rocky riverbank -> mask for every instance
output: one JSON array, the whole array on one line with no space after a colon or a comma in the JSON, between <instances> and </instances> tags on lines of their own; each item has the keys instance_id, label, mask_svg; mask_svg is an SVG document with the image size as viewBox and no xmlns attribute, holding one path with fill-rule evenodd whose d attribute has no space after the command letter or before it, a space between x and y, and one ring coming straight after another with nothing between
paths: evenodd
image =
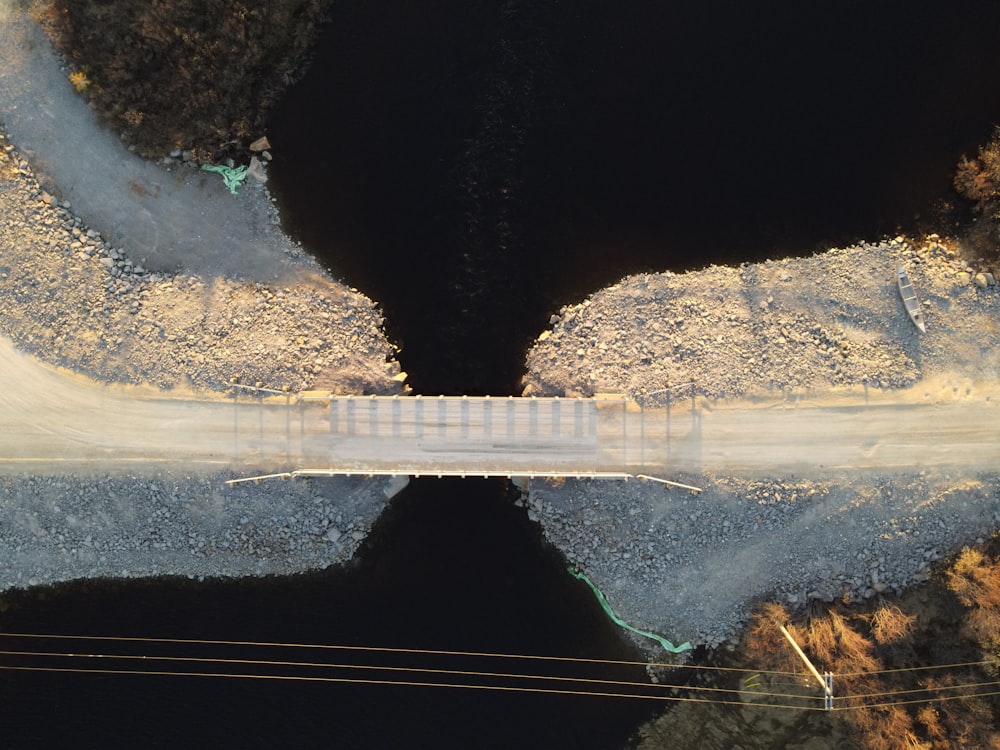
<instances>
[{"instance_id":1,"label":"rocky riverbank","mask_svg":"<svg viewBox=\"0 0 1000 750\"><path fill-rule=\"evenodd\" d=\"M292 574L349 562L394 493L406 484L404 480L331 478L225 486L228 473L193 477L182 473L159 471L140 475L56 476L0 476L2 555L0 590L86 578L120 578L168 576L203 578Z\"/></svg>"},{"instance_id":2,"label":"rocky riverbank","mask_svg":"<svg viewBox=\"0 0 1000 750\"><path fill-rule=\"evenodd\" d=\"M305 253L287 253L298 283L286 286L214 276L149 272L80 218L39 186L28 163L5 136L0 141L0 333L42 360L105 382L139 384L223 395L232 379L295 391L311 387L320 376L329 385L350 392L394 392L402 387L392 348L382 335L380 314L369 299L332 281ZM192 477L178 470L151 475L41 476L14 474L0 478L0 530L3 561L0 590L84 578L176 575L199 577L286 574L347 562L400 484L387 480L320 479L227 487L228 474ZM260 187L257 201L268 200Z\"/></svg>"},{"instance_id":3,"label":"rocky riverbank","mask_svg":"<svg viewBox=\"0 0 1000 750\"><path fill-rule=\"evenodd\" d=\"M716 267L685 274L643 274L598 292L579 305L564 308L528 354L525 393L571 396L613 391L635 397L690 380L706 406L731 397L781 400L800 395L816 401L833 388L894 390L914 386L920 399L978 398L995 405L1000 364L1000 294L991 269L964 261L955 244L933 237L921 242L895 240L736 268ZM623 619L676 641L715 645L736 637L754 602L771 596L798 608L812 600L863 599L925 580L929 563L956 547L989 536L1000 524L1000 474L928 470L806 477L680 476L673 479L705 489L700 493L643 482L533 482L527 503L530 515L541 524L547 537L603 589ZM894 284L896 263L906 266L923 302L928 331L921 336L908 319Z\"/></svg>"},{"instance_id":4,"label":"rocky riverbank","mask_svg":"<svg viewBox=\"0 0 1000 750\"><path fill-rule=\"evenodd\" d=\"M348 393L395 393L403 388L394 348L383 335L381 314L371 300L337 282L281 232L277 212L261 182L250 180L234 197L215 176L169 159L157 166L139 159L99 123L69 83L66 69L39 30L18 10L4 7L0 51L0 111L18 136L0 135L0 334L41 360L105 383L138 384L214 398L229 393L231 380L294 392L318 385ZM198 577L292 573L348 561L400 483L335 479L225 486L230 474L204 475L154 467L141 474L39 476L7 472L0 481L0 589L92 577L179 575Z\"/></svg>"},{"instance_id":5,"label":"rocky riverbank","mask_svg":"<svg viewBox=\"0 0 1000 750\"><path fill-rule=\"evenodd\" d=\"M619 615L634 626L656 632L673 641L716 646L738 636L756 601L773 597L797 610L812 601L863 600L883 592L896 592L927 579L930 564L958 546L986 539L1000 524L1000 474L984 474L968 477L926 473L821 481L789 477L749 480L736 477L686 476L679 479L704 487L699 494L649 483L569 480L559 487L535 480L529 489L528 514L542 525L546 538L562 550L570 561L597 583ZM639 640L641 646L652 651L655 643Z\"/></svg>"},{"instance_id":6,"label":"rocky riverbank","mask_svg":"<svg viewBox=\"0 0 1000 750\"><path fill-rule=\"evenodd\" d=\"M383 334L381 313L369 299L336 281L280 231L277 213L263 185L250 181L236 198L225 191L217 177L180 165L147 163L133 156L98 124L66 79L66 72L38 32L21 16L6 16L0 34L4 38L3 109L22 135L0 137L0 333L43 361L107 383L141 384L217 398L229 392L231 380L294 392L317 385L349 393L394 393L403 388L394 349ZM0 481L1 589L86 577L172 575L203 576L289 573L348 561L397 486L387 481L317 480L226 488L227 475L192 477L178 471L152 475L40 476L8 474ZM44 189L36 178L38 162L43 165Z\"/></svg>"},{"instance_id":7,"label":"rocky riverbank","mask_svg":"<svg viewBox=\"0 0 1000 750\"><path fill-rule=\"evenodd\" d=\"M790 258L734 267L716 266L688 274L639 274L597 292L581 304L563 308L527 355L524 394L590 395L596 392L651 393L671 384L695 381L698 393L713 398L768 394L851 385L891 388L909 386L933 372L962 371L974 379L995 377L1000 363L1000 295L993 269L961 258L956 244L934 237L919 242L900 239L837 249L807 258ZM922 337L908 320L895 285L896 264L905 266L923 302L928 331Z\"/></svg>"},{"instance_id":8,"label":"rocky riverbank","mask_svg":"<svg viewBox=\"0 0 1000 750\"><path fill-rule=\"evenodd\" d=\"M349 392L394 392L402 387L392 348L382 335L380 314L369 299L334 282L303 252L288 253L288 262L298 268L297 283L284 286L211 275L152 273L82 220L39 186L28 163L5 136L0 141L0 332L42 360L105 382L139 384L223 395L232 379L295 391L311 387L320 376L328 384ZM319 479L226 487L230 474L192 477L178 470L145 475L45 476L14 474L0 478L0 528L3 561L0 590L83 578L176 575L198 577L288 574L349 561L400 483L387 480ZM256 200L267 200L261 188Z\"/></svg>"},{"instance_id":9,"label":"rocky riverbank","mask_svg":"<svg viewBox=\"0 0 1000 750\"><path fill-rule=\"evenodd\" d=\"M0 332L39 358L107 382L152 384L165 388L184 386L203 390L226 391L232 378L277 389L305 390L322 374L326 382L353 393L390 393L402 390L393 348L383 335L381 315L370 299L331 280L313 260L299 250L284 253L296 272L282 284L242 280L219 274L150 272L124 248L103 239L99 228L89 227L68 202L61 202L39 187L29 164L8 140L0 135L3 150L0 189ZM248 185L246 191L256 191L257 210L274 212L261 186Z\"/></svg>"}]
</instances>

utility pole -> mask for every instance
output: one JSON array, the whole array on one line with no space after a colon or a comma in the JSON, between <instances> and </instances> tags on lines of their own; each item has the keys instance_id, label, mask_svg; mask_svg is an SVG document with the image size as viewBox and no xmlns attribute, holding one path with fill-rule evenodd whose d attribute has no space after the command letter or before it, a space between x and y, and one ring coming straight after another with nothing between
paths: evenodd
<instances>
[{"instance_id":1,"label":"utility pole","mask_svg":"<svg viewBox=\"0 0 1000 750\"><path fill-rule=\"evenodd\" d=\"M824 693L824 711L830 711L833 707L833 686L832 681L833 677L832 673L826 672L822 676L801 649L787 629L783 626L779 626L782 633L791 645L795 652L803 661L823 689Z\"/></svg>"}]
</instances>

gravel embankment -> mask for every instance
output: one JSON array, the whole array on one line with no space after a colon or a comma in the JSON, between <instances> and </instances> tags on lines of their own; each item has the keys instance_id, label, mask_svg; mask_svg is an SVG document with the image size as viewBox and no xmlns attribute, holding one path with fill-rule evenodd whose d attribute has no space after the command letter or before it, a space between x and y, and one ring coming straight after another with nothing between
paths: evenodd
<instances>
[{"instance_id":1,"label":"gravel embankment","mask_svg":"<svg viewBox=\"0 0 1000 750\"><path fill-rule=\"evenodd\" d=\"M310 258L293 249L285 266L298 270L286 287L213 275L151 273L38 186L30 166L5 136L0 138L0 333L44 361L80 372L99 381L225 392L231 379L298 391L321 383L345 392L391 393L402 389L392 347L383 336L381 315L369 299L329 279ZM387 480L317 479L226 487L227 475L204 477L164 474L155 476L4 476L0 481L0 589L84 578L177 575L200 577L292 573L348 561L397 486ZM264 190L247 186L266 204Z\"/></svg>"},{"instance_id":2,"label":"gravel embankment","mask_svg":"<svg viewBox=\"0 0 1000 750\"><path fill-rule=\"evenodd\" d=\"M930 372L963 370L971 377L995 377L1000 368L1000 288L988 268L976 268L960 258L950 243L932 238L918 247L901 238L886 242L832 250L815 256L730 267L715 266L687 274L640 274L597 292L580 305L565 307L528 354L524 394L568 395L618 392L635 395L694 380L699 393L716 398L861 384L893 388L911 385ZM923 302L928 334L920 336L908 319L896 289L895 264L903 263Z\"/></svg>"},{"instance_id":3,"label":"gravel embankment","mask_svg":"<svg viewBox=\"0 0 1000 750\"><path fill-rule=\"evenodd\" d=\"M297 251L298 281L281 286L214 275L152 273L73 214L71 205L61 204L39 187L28 164L2 135L4 177L0 183L0 333L47 362L71 368L105 382L148 383L167 388L184 385L206 390L225 391L231 378L272 388L309 389L319 376L349 393L394 393L401 389L393 348L383 335L381 314L368 298L331 280L307 255ZM268 203L262 187L249 185L245 190L258 192L258 200Z\"/></svg>"},{"instance_id":4,"label":"gravel embankment","mask_svg":"<svg viewBox=\"0 0 1000 750\"><path fill-rule=\"evenodd\" d=\"M525 393L567 395L615 392L636 396L693 379L707 401L749 395L775 398L804 393L815 399L833 385L893 389L929 379L962 397L978 383L994 387L1000 374L1000 291L987 268L968 265L949 243L932 238L917 248L901 239L802 258L687 273L636 276L596 293L581 305L564 308L529 353ZM674 640L716 645L736 636L756 600L770 596L800 607L811 599L866 598L925 580L929 563L959 546L984 538L1000 526L1000 474L929 470L906 474L889 473L830 477L771 477L683 476L670 478L705 488L702 494L643 482L534 482L528 500L529 512L552 542L603 589L623 619ZM894 276L897 261L906 267L924 304L928 333L918 336L900 303Z\"/></svg>"},{"instance_id":5,"label":"gravel embankment","mask_svg":"<svg viewBox=\"0 0 1000 750\"><path fill-rule=\"evenodd\" d=\"M885 591L897 591L926 579L929 564L958 546L986 538L1000 525L1000 474L984 474L959 480L947 475L927 474L822 482L782 478L748 481L737 478L680 477L706 489L700 494L643 482L572 481L558 488L536 480L529 488L529 516L541 523L547 539L602 588L617 613L632 625L657 632L675 642L716 645L736 636L756 600L775 597L796 609L812 599L827 601L843 597L857 601Z\"/></svg>"},{"instance_id":6,"label":"gravel embankment","mask_svg":"<svg viewBox=\"0 0 1000 750\"><path fill-rule=\"evenodd\" d=\"M169 575L196 578L291 574L349 561L390 498L405 483L382 478L373 480L337 478L225 486L226 475L195 477L160 472L143 476L51 477L22 476L0 477L0 560L0 590L85 578L122 578Z\"/></svg>"}]
</instances>

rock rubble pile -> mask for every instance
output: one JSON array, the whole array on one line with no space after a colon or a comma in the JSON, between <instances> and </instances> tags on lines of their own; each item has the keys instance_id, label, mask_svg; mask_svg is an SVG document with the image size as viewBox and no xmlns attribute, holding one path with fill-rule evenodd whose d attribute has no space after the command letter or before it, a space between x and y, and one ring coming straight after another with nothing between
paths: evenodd
<instances>
[{"instance_id":1,"label":"rock rubble pile","mask_svg":"<svg viewBox=\"0 0 1000 750\"><path fill-rule=\"evenodd\" d=\"M164 388L186 386L207 390L225 390L232 379L276 389L306 390L321 376L350 393L398 393L401 385L394 349L383 334L381 313L368 298L331 280L304 253L295 259L300 272L282 287L221 276L151 273L125 250L114 246L72 213L72 207L41 190L28 165L0 135L4 148L6 176L0 183L0 330L21 348L52 364L68 367L105 382L152 384Z\"/></svg>"},{"instance_id":2,"label":"rock rubble pile","mask_svg":"<svg viewBox=\"0 0 1000 750\"><path fill-rule=\"evenodd\" d=\"M350 561L399 484L384 478L369 480L342 478L316 479L225 486L226 474L195 477L160 472L141 476L0 476L0 495L4 500L0 515L4 563L0 568L0 590L85 578L179 576L195 578L291 574Z\"/></svg>"},{"instance_id":3,"label":"rock rubble pile","mask_svg":"<svg viewBox=\"0 0 1000 750\"><path fill-rule=\"evenodd\" d=\"M993 273L973 267L936 236L917 245L902 238L828 252L808 258L791 258L731 268L715 266L689 274L640 274L598 292L579 305L564 308L528 354L524 394L591 395L596 392L649 393L673 384L695 381L699 392L711 398L867 384L880 389L910 386L931 369L969 369L989 374L996 371L1000 297ZM909 321L895 285L896 264L905 266L922 300L929 333L922 337Z\"/></svg>"}]
</instances>

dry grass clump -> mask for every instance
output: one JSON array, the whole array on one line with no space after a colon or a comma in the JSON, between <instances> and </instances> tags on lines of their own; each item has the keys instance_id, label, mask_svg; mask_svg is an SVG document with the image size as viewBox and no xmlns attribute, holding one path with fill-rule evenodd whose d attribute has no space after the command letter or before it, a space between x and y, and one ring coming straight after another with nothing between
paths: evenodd
<instances>
[{"instance_id":1,"label":"dry grass clump","mask_svg":"<svg viewBox=\"0 0 1000 750\"><path fill-rule=\"evenodd\" d=\"M869 619L872 635L878 645L883 646L894 643L912 634L917 619L916 615L909 615L905 613L896 605L880 601L878 606Z\"/></svg>"},{"instance_id":2,"label":"dry grass clump","mask_svg":"<svg viewBox=\"0 0 1000 750\"><path fill-rule=\"evenodd\" d=\"M0 138L0 181L12 179L18 174L18 169L10 155L5 149L6 141Z\"/></svg>"},{"instance_id":3,"label":"dry grass clump","mask_svg":"<svg viewBox=\"0 0 1000 750\"><path fill-rule=\"evenodd\" d=\"M69 75L70 81L78 93L82 93L86 92L90 84L85 72L81 71L75 71Z\"/></svg>"}]
</instances>

